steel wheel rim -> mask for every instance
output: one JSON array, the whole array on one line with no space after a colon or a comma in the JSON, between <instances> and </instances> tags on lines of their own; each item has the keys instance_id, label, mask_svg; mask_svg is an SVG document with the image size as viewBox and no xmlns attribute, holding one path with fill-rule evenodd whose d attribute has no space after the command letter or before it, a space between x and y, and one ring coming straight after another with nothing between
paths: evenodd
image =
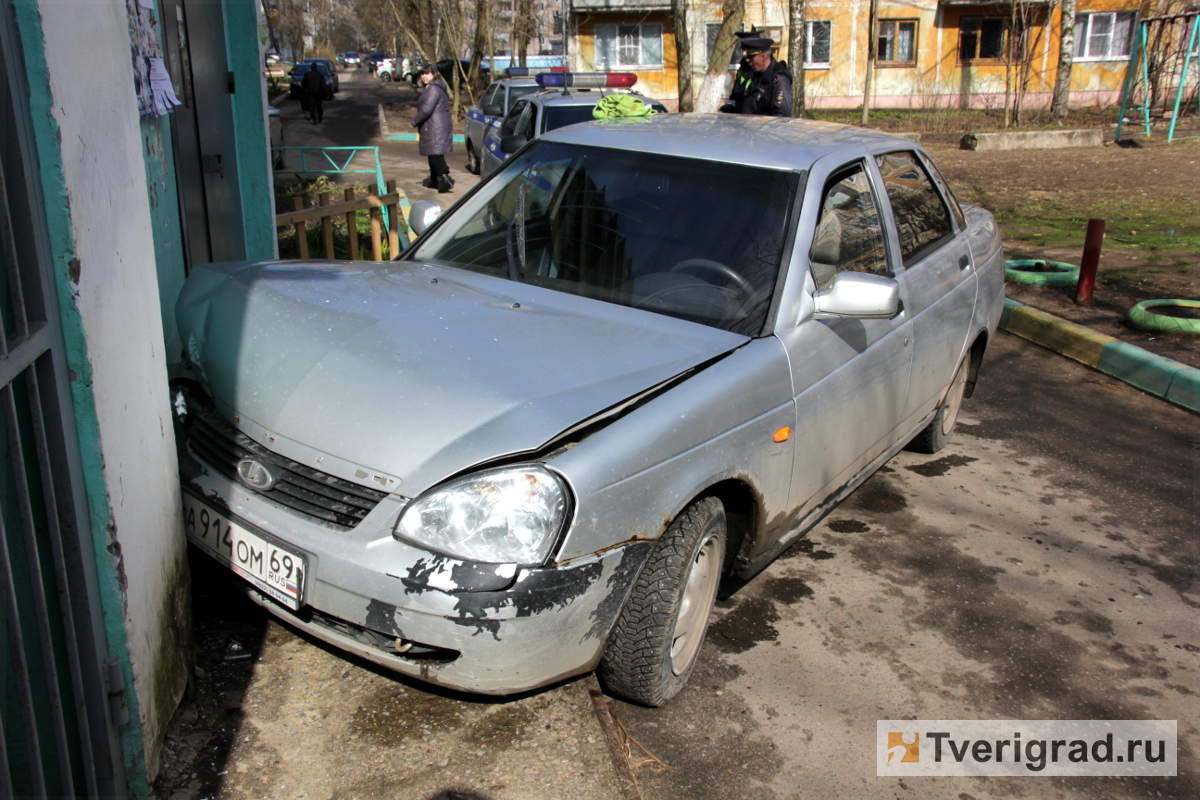
<instances>
[{"instance_id":1,"label":"steel wheel rim","mask_svg":"<svg viewBox=\"0 0 1200 800\"><path fill-rule=\"evenodd\" d=\"M715 596L715 591L720 572L720 550L718 536L712 535L702 544L691 566L684 589L674 629L671 653L672 671L676 676L683 674L695 659L702 641Z\"/></svg>"},{"instance_id":2,"label":"steel wheel rim","mask_svg":"<svg viewBox=\"0 0 1200 800\"><path fill-rule=\"evenodd\" d=\"M967 364L965 360L957 372L951 386L946 399L942 422L942 433L948 436L954 426L963 400L967 371Z\"/></svg>"}]
</instances>

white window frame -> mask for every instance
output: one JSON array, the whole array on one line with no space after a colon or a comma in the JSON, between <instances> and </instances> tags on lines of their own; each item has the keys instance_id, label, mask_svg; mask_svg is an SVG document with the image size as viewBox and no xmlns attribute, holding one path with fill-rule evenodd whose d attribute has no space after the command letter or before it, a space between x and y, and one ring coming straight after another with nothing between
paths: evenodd
<instances>
[{"instance_id":1,"label":"white window frame","mask_svg":"<svg viewBox=\"0 0 1200 800\"><path fill-rule=\"evenodd\" d=\"M595 56L596 68L600 70L661 70L665 67L663 55L663 23L600 23L595 26ZM636 57L632 61L628 57L631 51L636 51Z\"/></svg>"},{"instance_id":2,"label":"white window frame","mask_svg":"<svg viewBox=\"0 0 1200 800\"><path fill-rule=\"evenodd\" d=\"M1130 54L1133 37L1136 33L1138 15L1136 11L1109 11L1107 12L1082 12L1077 14L1075 30L1076 44L1075 61L1085 61L1127 60ZM1106 36L1104 53L1092 53L1093 37ZM1128 20L1128 36L1122 43L1116 36L1119 24L1124 20ZM1102 18L1109 22L1108 34L1094 33L1093 29Z\"/></svg>"},{"instance_id":3,"label":"white window frame","mask_svg":"<svg viewBox=\"0 0 1200 800\"><path fill-rule=\"evenodd\" d=\"M832 56L832 20L805 20L806 31L804 68L830 68ZM828 58L824 60L815 60L813 56L814 26L823 26L828 33Z\"/></svg>"}]
</instances>

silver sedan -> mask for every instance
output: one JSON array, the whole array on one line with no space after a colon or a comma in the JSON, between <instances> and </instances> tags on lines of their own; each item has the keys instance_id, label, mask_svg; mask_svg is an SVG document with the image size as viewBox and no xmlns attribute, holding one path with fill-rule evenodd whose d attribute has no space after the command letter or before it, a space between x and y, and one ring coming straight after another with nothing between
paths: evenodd
<instances>
[{"instance_id":1,"label":"silver sedan","mask_svg":"<svg viewBox=\"0 0 1200 800\"><path fill-rule=\"evenodd\" d=\"M193 543L237 572L254 599L300 629L388 668L446 686L484 693L517 693L595 668L610 690L642 704L663 704L683 687L696 661L721 580L751 578L903 447L932 453L946 444L1002 311L1002 259L998 227L986 210L959 204L925 152L908 140L832 124L730 115L671 115L593 123L552 131L515 155L442 218L428 201L414 204L411 218L423 237L394 263L312 262L197 265L176 309L192 374L176 391L187 532Z\"/></svg>"}]
</instances>

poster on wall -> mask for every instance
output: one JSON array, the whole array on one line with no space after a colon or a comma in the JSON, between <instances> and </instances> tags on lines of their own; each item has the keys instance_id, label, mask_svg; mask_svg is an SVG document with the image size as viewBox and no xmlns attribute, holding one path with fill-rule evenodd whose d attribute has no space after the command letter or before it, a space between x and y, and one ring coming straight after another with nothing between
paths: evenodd
<instances>
[{"instance_id":1,"label":"poster on wall","mask_svg":"<svg viewBox=\"0 0 1200 800\"><path fill-rule=\"evenodd\" d=\"M157 32L157 19L152 0L126 0L135 88L140 118L144 120L152 119L167 114L176 106L181 104L174 92L170 78L165 67Z\"/></svg>"}]
</instances>

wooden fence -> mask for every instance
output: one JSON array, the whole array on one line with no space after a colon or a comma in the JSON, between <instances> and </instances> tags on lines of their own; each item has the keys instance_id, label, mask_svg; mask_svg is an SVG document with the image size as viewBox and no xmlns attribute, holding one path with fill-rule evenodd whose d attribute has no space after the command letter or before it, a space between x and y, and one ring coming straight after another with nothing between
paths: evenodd
<instances>
[{"instance_id":1,"label":"wooden fence","mask_svg":"<svg viewBox=\"0 0 1200 800\"><path fill-rule=\"evenodd\" d=\"M383 261L383 238L386 229L389 256L394 259L401 249L401 236L405 247L415 238L404 217L402 206L408 206L407 196L397 189L396 181L387 181L387 195L367 195L356 199L354 188L344 190L344 203L332 204L333 192L324 192L319 195L320 206L305 208L303 197L294 198L294 211L276 215L277 228L291 227L295 229L299 259L310 258L307 226L309 222L319 221L321 225L324 254L325 259L335 259L333 220L344 215L347 227L350 260L360 260L360 247L357 225L357 213L365 210L369 212L369 235L372 261ZM383 221L383 209L387 210L388 225Z\"/></svg>"}]
</instances>

